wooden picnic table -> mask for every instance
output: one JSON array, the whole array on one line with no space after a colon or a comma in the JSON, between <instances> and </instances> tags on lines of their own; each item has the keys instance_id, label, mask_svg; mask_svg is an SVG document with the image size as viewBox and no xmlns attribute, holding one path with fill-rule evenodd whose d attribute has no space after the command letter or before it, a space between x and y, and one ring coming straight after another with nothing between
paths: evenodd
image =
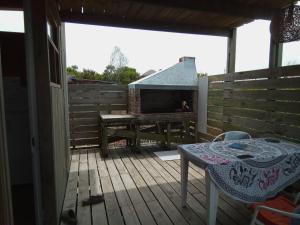
<instances>
[{"instance_id":1,"label":"wooden picnic table","mask_svg":"<svg viewBox=\"0 0 300 225\"><path fill-rule=\"evenodd\" d=\"M143 114L139 115L131 114L119 114L115 115L109 114L100 114L99 118L100 128L100 139L101 153L105 158L108 154L108 143L120 139L127 139L127 145L136 151L140 150L139 149L141 139L151 140L155 140L160 142L162 146L170 148L171 142L186 143L192 143L196 141L195 137L191 137L189 129L189 122L195 119L194 113L163 113L161 114ZM181 124L181 132L185 134L182 138L172 134L172 126L180 124Z\"/></svg>"}]
</instances>

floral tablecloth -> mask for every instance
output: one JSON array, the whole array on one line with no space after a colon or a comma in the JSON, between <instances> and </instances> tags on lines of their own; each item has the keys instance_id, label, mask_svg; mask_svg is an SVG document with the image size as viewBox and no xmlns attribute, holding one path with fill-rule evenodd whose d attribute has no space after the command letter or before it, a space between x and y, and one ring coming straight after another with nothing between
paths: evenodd
<instances>
[{"instance_id":1,"label":"floral tablecloth","mask_svg":"<svg viewBox=\"0 0 300 225\"><path fill-rule=\"evenodd\" d=\"M248 139L236 141L222 141L218 142L184 145L179 145L179 151L193 161L204 168L208 171L212 179L219 188L233 198L247 202L256 202L263 201L275 195L289 185L300 179L300 144L298 144L282 140L277 143L269 142L271 140L259 138L261 139ZM244 147L243 149L232 148L236 145L240 145ZM252 157L241 159L240 156Z\"/></svg>"}]
</instances>

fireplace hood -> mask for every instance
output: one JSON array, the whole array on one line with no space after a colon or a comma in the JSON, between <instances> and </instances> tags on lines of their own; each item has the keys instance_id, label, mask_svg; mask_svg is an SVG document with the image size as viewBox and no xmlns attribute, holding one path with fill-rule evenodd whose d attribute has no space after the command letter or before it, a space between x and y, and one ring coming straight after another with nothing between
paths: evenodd
<instances>
[{"instance_id":1,"label":"fireplace hood","mask_svg":"<svg viewBox=\"0 0 300 225\"><path fill-rule=\"evenodd\" d=\"M141 79L131 83L128 85L129 89L157 89L164 90L162 89L171 90L197 90L197 73L195 63L195 57L181 57L178 63L166 69L157 72Z\"/></svg>"}]
</instances>

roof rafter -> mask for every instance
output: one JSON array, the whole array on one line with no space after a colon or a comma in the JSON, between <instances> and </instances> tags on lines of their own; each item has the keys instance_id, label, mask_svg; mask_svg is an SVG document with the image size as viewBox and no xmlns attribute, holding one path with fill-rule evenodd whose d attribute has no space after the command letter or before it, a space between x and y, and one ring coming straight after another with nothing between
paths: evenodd
<instances>
[{"instance_id":1,"label":"roof rafter","mask_svg":"<svg viewBox=\"0 0 300 225\"><path fill-rule=\"evenodd\" d=\"M235 0L200 0L202 1L196 0L162 0L164 1L158 0L128 0L126 1L136 2L166 7L178 8L192 10L202 11L224 15L231 16L247 18L252 19L271 19L273 14L276 9L268 7L264 8L265 7L259 7L249 4L242 3Z\"/></svg>"},{"instance_id":2,"label":"roof rafter","mask_svg":"<svg viewBox=\"0 0 300 225\"><path fill-rule=\"evenodd\" d=\"M22 0L1 0L0 5L0 9L11 10L22 10L23 6L23 4Z\"/></svg>"},{"instance_id":3,"label":"roof rafter","mask_svg":"<svg viewBox=\"0 0 300 225\"><path fill-rule=\"evenodd\" d=\"M150 21L127 18L116 17L107 15L86 14L82 14L78 12L68 12L60 11L61 18L64 22L68 22L86 24L96 25L111 26L127 28L143 29L161 31L196 34L207 35L223 36L227 37L231 34L229 29L215 28L207 26L208 27L202 27L198 25L191 25L176 23L171 24L166 22L158 21Z\"/></svg>"}]
</instances>

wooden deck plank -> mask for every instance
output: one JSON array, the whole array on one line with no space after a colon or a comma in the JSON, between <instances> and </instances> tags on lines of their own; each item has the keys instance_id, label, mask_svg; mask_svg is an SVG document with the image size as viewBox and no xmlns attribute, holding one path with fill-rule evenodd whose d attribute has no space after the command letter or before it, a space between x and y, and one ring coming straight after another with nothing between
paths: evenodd
<instances>
[{"instance_id":1,"label":"wooden deck plank","mask_svg":"<svg viewBox=\"0 0 300 225\"><path fill-rule=\"evenodd\" d=\"M159 173L164 170L157 171L144 157L140 156L138 156L141 162L144 166L149 172L152 176L153 178L176 207L186 221L190 224L205 224L205 221L190 208L191 207L183 208L181 206L181 198L179 193L180 191L180 185L176 183L176 181L171 178L167 180L167 179L163 178L163 176ZM198 204L197 205L197 209L199 209L204 208ZM205 212L201 211L203 212L202 216L204 216ZM176 187L179 192L176 192Z\"/></svg>"},{"instance_id":2,"label":"wooden deck plank","mask_svg":"<svg viewBox=\"0 0 300 225\"><path fill-rule=\"evenodd\" d=\"M63 208L63 211L72 210L76 213L77 207L77 199L78 195L77 191L78 185L78 181L79 161L79 153L78 151L74 151L71 157L70 169L69 174L68 180L65 197ZM65 225L65 223L61 221L61 225Z\"/></svg>"},{"instance_id":3,"label":"wooden deck plank","mask_svg":"<svg viewBox=\"0 0 300 225\"><path fill-rule=\"evenodd\" d=\"M77 215L78 225L90 225L92 224L91 217L91 210L89 206L82 206L82 201L90 197L89 188L89 178L88 169L87 150L85 149L80 152L79 171L79 179L78 194L78 198Z\"/></svg>"},{"instance_id":4,"label":"wooden deck plank","mask_svg":"<svg viewBox=\"0 0 300 225\"><path fill-rule=\"evenodd\" d=\"M162 171L163 168L174 177L177 182L180 182L181 179L180 174L180 167L174 168L168 164L173 163L175 162L171 161L163 161L159 159L156 155L143 152L148 160L149 161L160 171ZM223 212L227 210L228 209L223 209L222 199L219 199L219 205L218 216L217 220L218 219L220 223L226 225L237 224L235 220L233 220L230 216ZM206 206L205 192L205 187L203 188L198 190L198 192L191 194L197 199L201 201L199 202L203 204L202 205ZM200 182L194 177L189 174L188 183L196 188L202 187Z\"/></svg>"},{"instance_id":5,"label":"wooden deck plank","mask_svg":"<svg viewBox=\"0 0 300 225\"><path fill-rule=\"evenodd\" d=\"M143 198L143 199L154 217L155 220L158 225L168 225L172 224L171 220L169 218L158 202L148 186L133 164L132 163L129 157L123 155L121 159L129 173L130 173L131 177L135 183L136 186Z\"/></svg>"},{"instance_id":6,"label":"wooden deck plank","mask_svg":"<svg viewBox=\"0 0 300 225\"><path fill-rule=\"evenodd\" d=\"M188 183L189 185L187 202L188 208L181 208L180 165L180 160L162 161L152 152L159 149L150 146L142 147L141 154L135 154L112 144L110 147L110 158L103 159L99 153L99 149L83 149L80 151L73 151L68 182L63 210L72 209L77 212L78 224L102 225L162 225L183 224L202 225L206 224L206 203L204 171L190 163ZM238 225L249 224L251 217L251 211L241 203L233 200L221 193L220 197L217 224L222 225ZM81 206L82 200L87 198L91 195L100 195L103 194L105 202L85 207Z\"/></svg>"},{"instance_id":7,"label":"wooden deck plank","mask_svg":"<svg viewBox=\"0 0 300 225\"><path fill-rule=\"evenodd\" d=\"M138 225L141 223L140 222L135 211L127 192L125 188L121 178L116 167L115 166L112 158L108 157L105 161L107 166L115 193L124 218L126 224L131 225Z\"/></svg>"},{"instance_id":8,"label":"wooden deck plank","mask_svg":"<svg viewBox=\"0 0 300 225\"><path fill-rule=\"evenodd\" d=\"M96 153L96 160L98 167L98 172L100 176L100 180L102 185L102 189L105 201L106 210L108 221L110 225L125 225L118 203L109 175L108 171L106 167L105 161L101 158L99 153Z\"/></svg>"},{"instance_id":9,"label":"wooden deck plank","mask_svg":"<svg viewBox=\"0 0 300 225\"><path fill-rule=\"evenodd\" d=\"M141 174L145 180L151 190L156 197L156 198L159 202L164 210L167 214L173 223L173 224L177 225L175 224L181 225L188 224L184 217L181 214L176 207L163 191L159 186L154 179L147 170L149 168L145 168L141 162L140 159L130 156L130 158L137 169Z\"/></svg>"},{"instance_id":10,"label":"wooden deck plank","mask_svg":"<svg viewBox=\"0 0 300 225\"><path fill-rule=\"evenodd\" d=\"M101 195L103 194L99 177L98 170L96 162L95 149L90 149L88 152L88 159L89 171L90 187L90 191L91 195ZM91 206L91 209L93 225L108 225L108 222L106 213L105 204L103 203L98 203L100 204L95 204Z\"/></svg>"},{"instance_id":11,"label":"wooden deck plank","mask_svg":"<svg viewBox=\"0 0 300 225\"><path fill-rule=\"evenodd\" d=\"M244 216L236 212L236 209L229 204L228 203L223 197L225 195L221 194L219 200L219 208L221 213L222 211L222 214L227 215L237 224L238 224L241 222L245 223L246 225L248 220L245 219ZM204 194L206 193L205 183L205 179L204 176L197 176L191 168L190 167L190 171L189 175L193 181L197 181L198 182L194 182L196 187L198 187L200 191ZM176 169L179 174L180 171L180 163L178 164L174 161L167 163L171 166L175 169ZM196 197L199 199L200 198L200 194ZM201 198L202 200L202 195Z\"/></svg>"},{"instance_id":12,"label":"wooden deck plank","mask_svg":"<svg viewBox=\"0 0 300 225\"><path fill-rule=\"evenodd\" d=\"M243 205L243 203L237 201L232 199L224 194L220 194L222 195L220 197L235 209L236 211L237 212L241 214L248 220L250 219L251 215L251 211ZM205 173L206 172L202 169L198 167L191 163L190 166L190 171L192 175L193 171L193 170L200 174L203 178L204 180ZM175 161L179 166L180 164L180 162L176 161Z\"/></svg>"},{"instance_id":13,"label":"wooden deck plank","mask_svg":"<svg viewBox=\"0 0 300 225\"><path fill-rule=\"evenodd\" d=\"M119 157L114 151L113 157L115 165L119 172L122 180L129 196L137 214L142 225L152 225L156 224L156 223L143 199L131 177L122 161Z\"/></svg>"}]
</instances>

